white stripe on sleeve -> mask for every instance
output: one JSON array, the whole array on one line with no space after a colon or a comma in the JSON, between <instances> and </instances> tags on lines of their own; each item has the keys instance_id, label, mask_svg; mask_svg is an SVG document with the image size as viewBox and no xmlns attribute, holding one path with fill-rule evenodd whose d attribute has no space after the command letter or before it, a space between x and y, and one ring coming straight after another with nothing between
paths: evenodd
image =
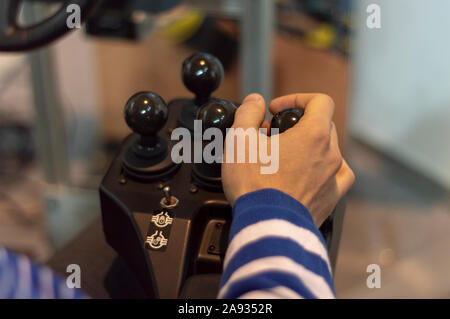
<instances>
[{"instance_id":1,"label":"white stripe on sleeve","mask_svg":"<svg viewBox=\"0 0 450 319\"><path fill-rule=\"evenodd\" d=\"M277 286L272 288L264 290L257 290L249 292L239 297L241 299L305 299L293 290L289 288L282 286Z\"/></svg>"},{"instance_id":2,"label":"white stripe on sleeve","mask_svg":"<svg viewBox=\"0 0 450 319\"><path fill-rule=\"evenodd\" d=\"M45 267L41 268L43 269L37 269L39 280L40 299L53 299L55 298L55 294L53 284L53 274L51 270Z\"/></svg>"},{"instance_id":3,"label":"white stripe on sleeve","mask_svg":"<svg viewBox=\"0 0 450 319\"><path fill-rule=\"evenodd\" d=\"M222 298L228 291L230 287L234 282L260 274L269 271L274 271L291 275L297 277L313 295L319 298L334 298L334 294L325 279L287 257L281 256L274 256L272 257L267 257L254 260L235 270L223 287L219 290L219 298Z\"/></svg>"},{"instance_id":4,"label":"white stripe on sleeve","mask_svg":"<svg viewBox=\"0 0 450 319\"><path fill-rule=\"evenodd\" d=\"M32 297L31 276L31 264L28 258L20 255L17 258L17 289L15 293L15 297L13 298L20 299L28 299Z\"/></svg>"},{"instance_id":5,"label":"white stripe on sleeve","mask_svg":"<svg viewBox=\"0 0 450 319\"><path fill-rule=\"evenodd\" d=\"M282 219L271 219L255 223L244 228L234 236L227 249L224 262L224 270L232 258L240 248L269 236L283 238L292 240L301 246L306 250L319 256L325 261L331 274L331 269L326 248L316 235L311 231L305 228L301 227Z\"/></svg>"}]
</instances>

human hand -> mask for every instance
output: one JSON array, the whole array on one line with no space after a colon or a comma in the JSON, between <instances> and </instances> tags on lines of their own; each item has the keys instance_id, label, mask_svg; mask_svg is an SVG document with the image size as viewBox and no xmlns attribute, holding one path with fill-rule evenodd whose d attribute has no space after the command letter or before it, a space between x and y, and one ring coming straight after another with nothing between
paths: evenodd
<instances>
[{"instance_id":1,"label":"human hand","mask_svg":"<svg viewBox=\"0 0 450 319\"><path fill-rule=\"evenodd\" d=\"M225 160L222 166L222 179L224 191L227 198L232 205L241 196L250 192L266 188L273 188L281 191L293 197L307 207L317 227L319 227L332 211L341 197L346 193L354 182L355 177L351 169L341 155L335 126L332 120L334 109L334 102L329 96L322 94L293 94L274 99L268 107L273 114L287 108L297 108L304 109L304 115L297 124L288 130L278 135L279 153L279 167L277 172L273 174L260 174L260 167L265 165L258 158L256 163L229 163ZM251 94L245 98L242 104L236 111L233 128L241 128L245 130L252 127L257 131L260 127L269 128L268 122L263 122L266 112L264 99L259 94ZM259 138L265 138L269 146L277 140L259 132ZM246 158L249 158L248 139L245 146ZM229 134L227 134L224 155L225 159L227 150L226 146L229 141Z\"/></svg>"}]
</instances>

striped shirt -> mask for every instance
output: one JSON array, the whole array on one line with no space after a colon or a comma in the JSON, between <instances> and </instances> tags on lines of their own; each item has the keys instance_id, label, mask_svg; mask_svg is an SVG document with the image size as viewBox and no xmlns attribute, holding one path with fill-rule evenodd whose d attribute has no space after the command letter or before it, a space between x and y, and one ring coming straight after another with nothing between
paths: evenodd
<instances>
[{"instance_id":1,"label":"striped shirt","mask_svg":"<svg viewBox=\"0 0 450 319\"><path fill-rule=\"evenodd\" d=\"M233 219L230 232L229 243L224 262L224 270L220 285L218 298L335 298L334 288L326 246L323 237L315 225L308 209L295 199L280 191L273 189L264 189L241 196L236 202L233 208Z\"/></svg>"},{"instance_id":2,"label":"striped shirt","mask_svg":"<svg viewBox=\"0 0 450 319\"><path fill-rule=\"evenodd\" d=\"M0 299L12 298L17 299L75 299L86 298L79 288L69 288L65 279L55 273L47 267L38 265L32 262L28 257L17 254L0 247Z\"/></svg>"}]
</instances>

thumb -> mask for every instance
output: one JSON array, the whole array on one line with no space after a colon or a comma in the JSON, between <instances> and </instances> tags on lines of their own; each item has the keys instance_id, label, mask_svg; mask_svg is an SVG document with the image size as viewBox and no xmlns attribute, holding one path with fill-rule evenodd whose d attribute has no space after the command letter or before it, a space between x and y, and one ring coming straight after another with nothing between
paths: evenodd
<instances>
[{"instance_id":1,"label":"thumb","mask_svg":"<svg viewBox=\"0 0 450 319\"><path fill-rule=\"evenodd\" d=\"M265 102L262 96L258 94L254 93L247 96L243 101L236 111L235 116L233 127L246 129L252 127L256 129L259 129L264 120L266 111Z\"/></svg>"}]
</instances>

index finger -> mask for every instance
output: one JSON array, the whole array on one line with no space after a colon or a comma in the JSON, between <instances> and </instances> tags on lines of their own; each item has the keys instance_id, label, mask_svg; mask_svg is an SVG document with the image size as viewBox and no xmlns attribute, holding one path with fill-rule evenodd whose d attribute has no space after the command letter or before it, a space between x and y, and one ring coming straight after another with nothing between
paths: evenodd
<instances>
[{"instance_id":1,"label":"index finger","mask_svg":"<svg viewBox=\"0 0 450 319\"><path fill-rule=\"evenodd\" d=\"M329 130L334 112L334 101L328 95L319 93L307 93L303 94L299 93L300 94L293 94L280 97L272 100L269 106L269 110L274 114L288 108L296 108L304 110L304 115L296 125L296 126L303 121L316 121L315 126L323 127L323 129Z\"/></svg>"}]
</instances>

